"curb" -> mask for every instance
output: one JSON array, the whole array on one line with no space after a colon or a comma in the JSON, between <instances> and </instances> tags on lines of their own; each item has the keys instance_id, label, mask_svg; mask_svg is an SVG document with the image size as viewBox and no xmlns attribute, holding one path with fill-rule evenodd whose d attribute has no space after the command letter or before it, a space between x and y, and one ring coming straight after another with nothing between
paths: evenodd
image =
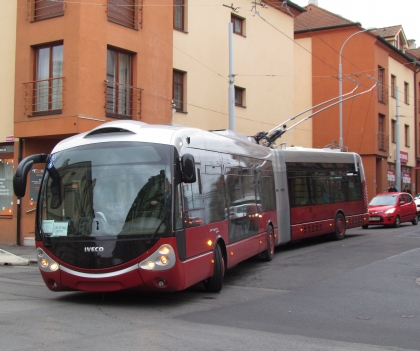
<instances>
[{"instance_id":1,"label":"curb","mask_svg":"<svg viewBox=\"0 0 420 351\"><path fill-rule=\"evenodd\" d=\"M9 265L22 266L26 266L33 262L35 260L29 260L15 255L0 249L0 265Z\"/></svg>"}]
</instances>

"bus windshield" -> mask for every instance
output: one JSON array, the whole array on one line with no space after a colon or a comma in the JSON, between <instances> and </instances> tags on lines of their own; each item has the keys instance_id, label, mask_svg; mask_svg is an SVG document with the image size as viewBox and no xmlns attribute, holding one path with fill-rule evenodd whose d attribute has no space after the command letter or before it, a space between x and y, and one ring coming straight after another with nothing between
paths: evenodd
<instances>
[{"instance_id":1,"label":"bus windshield","mask_svg":"<svg viewBox=\"0 0 420 351\"><path fill-rule=\"evenodd\" d=\"M120 238L157 238L170 233L171 186L173 157L170 146L165 145L129 142L120 142L116 143L101 143L82 146L58 152L50 157L40 193L39 220L41 235L45 238L61 240L88 239L113 236Z\"/></svg>"}]
</instances>

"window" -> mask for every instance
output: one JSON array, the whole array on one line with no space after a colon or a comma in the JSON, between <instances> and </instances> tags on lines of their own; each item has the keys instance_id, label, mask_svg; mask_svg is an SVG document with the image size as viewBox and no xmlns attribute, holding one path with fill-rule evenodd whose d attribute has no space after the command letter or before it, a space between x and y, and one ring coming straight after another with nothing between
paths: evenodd
<instances>
[{"instance_id":1,"label":"window","mask_svg":"<svg viewBox=\"0 0 420 351\"><path fill-rule=\"evenodd\" d=\"M409 104L409 83L405 82L404 83L404 102L407 104Z\"/></svg>"},{"instance_id":2,"label":"window","mask_svg":"<svg viewBox=\"0 0 420 351\"><path fill-rule=\"evenodd\" d=\"M122 118L131 118L132 116L132 80L131 72L132 68L132 54L113 48L108 48L107 53L107 63L106 82L107 86L106 95L106 112L107 116Z\"/></svg>"},{"instance_id":3,"label":"window","mask_svg":"<svg viewBox=\"0 0 420 351\"><path fill-rule=\"evenodd\" d=\"M391 141L394 143L396 143L396 122L395 120L391 120Z\"/></svg>"},{"instance_id":4,"label":"window","mask_svg":"<svg viewBox=\"0 0 420 351\"><path fill-rule=\"evenodd\" d=\"M108 9L107 13L109 22L110 21L130 28L137 29L138 27L136 19L136 0L108 0ZM140 6L137 7L140 8Z\"/></svg>"},{"instance_id":5,"label":"window","mask_svg":"<svg viewBox=\"0 0 420 351\"><path fill-rule=\"evenodd\" d=\"M232 14L231 17L231 21L233 24L233 32L240 35L245 35L245 19L239 17Z\"/></svg>"},{"instance_id":6,"label":"window","mask_svg":"<svg viewBox=\"0 0 420 351\"><path fill-rule=\"evenodd\" d=\"M63 79L63 43L56 44L58 43L37 47L35 49L35 71L34 96L33 113L37 114L54 113L61 113L62 105Z\"/></svg>"},{"instance_id":7,"label":"window","mask_svg":"<svg viewBox=\"0 0 420 351\"><path fill-rule=\"evenodd\" d=\"M396 76L392 75L391 76L391 97L395 98L396 96Z\"/></svg>"},{"instance_id":8,"label":"window","mask_svg":"<svg viewBox=\"0 0 420 351\"><path fill-rule=\"evenodd\" d=\"M185 4L185 0L174 0L174 13L173 18L174 16L173 28L181 30L185 30L185 11L186 7Z\"/></svg>"},{"instance_id":9,"label":"window","mask_svg":"<svg viewBox=\"0 0 420 351\"><path fill-rule=\"evenodd\" d=\"M378 67L378 101L384 103L385 103L385 99L384 86L385 82L384 81L385 73L385 69L381 67Z\"/></svg>"},{"instance_id":10,"label":"window","mask_svg":"<svg viewBox=\"0 0 420 351\"><path fill-rule=\"evenodd\" d=\"M387 146L388 141L384 132L385 119L385 115L379 114L378 121L378 148L381 150L386 151L388 144Z\"/></svg>"},{"instance_id":11,"label":"window","mask_svg":"<svg viewBox=\"0 0 420 351\"><path fill-rule=\"evenodd\" d=\"M354 164L336 163L332 164L314 163L300 163L287 163L287 172L290 203L291 208L303 206L317 205L347 201L362 200L361 182L360 175L361 174L354 172Z\"/></svg>"},{"instance_id":12,"label":"window","mask_svg":"<svg viewBox=\"0 0 420 351\"><path fill-rule=\"evenodd\" d=\"M235 94L235 104L236 106L240 106L244 107L245 105L245 89L238 87L235 86L234 88Z\"/></svg>"},{"instance_id":13,"label":"window","mask_svg":"<svg viewBox=\"0 0 420 351\"><path fill-rule=\"evenodd\" d=\"M410 146L410 134L409 125L405 125L404 128L404 134L405 146L408 147Z\"/></svg>"},{"instance_id":14,"label":"window","mask_svg":"<svg viewBox=\"0 0 420 351\"><path fill-rule=\"evenodd\" d=\"M183 218L185 227L190 227L199 226L203 224L204 216L204 197L202 185L201 173L200 164L196 163L196 173L197 181L193 183L181 183L182 188L183 202Z\"/></svg>"},{"instance_id":15,"label":"window","mask_svg":"<svg viewBox=\"0 0 420 351\"><path fill-rule=\"evenodd\" d=\"M33 0L33 8L32 6L33 12L30 20L37 21L55 17L64 15L64 1L62 0L50 1L52 0Z\"/></svg>"},{"instance_id":16,"label":"window","mask_svg":"<svg viewBox=\"0 0 420 351\"><path fill-rule=\"evenodd\" d=\"M177 111L184 111L184 99L185 87L184 85L185 73L174 69L173 74L173 96L174 106Z\"/></svg>"}]
</instances>

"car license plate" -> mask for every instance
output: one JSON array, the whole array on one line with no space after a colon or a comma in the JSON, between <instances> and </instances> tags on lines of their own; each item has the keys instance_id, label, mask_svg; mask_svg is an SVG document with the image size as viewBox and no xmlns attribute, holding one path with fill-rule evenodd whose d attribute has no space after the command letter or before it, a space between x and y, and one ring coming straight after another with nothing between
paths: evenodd
<instances>
[{"instance_id":1,"label":"car license plate","mask_svg":"<svg viewBox=\"0 0 420 351\"><path fill-rule=\"evenodd\" d=\"M370 217L369 220L372 221L380 221L380 217Z\"/></svg>"}]
</instances>

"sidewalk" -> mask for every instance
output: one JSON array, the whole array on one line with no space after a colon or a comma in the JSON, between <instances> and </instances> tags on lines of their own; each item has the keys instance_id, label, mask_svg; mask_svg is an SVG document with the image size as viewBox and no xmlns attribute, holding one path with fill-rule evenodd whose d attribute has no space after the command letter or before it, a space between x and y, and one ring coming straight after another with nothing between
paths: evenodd
<instances>
[{"instance_id":1,"label":"sidewalk","mask_svg":"<svg viewBox=\"0 0 420 351\"><path fill-rule=\"evenodd\" d=\"M6 245L0 244L0 265L16 265L20 266L24 265L37 264L36 251L35 246L26 246L10 245Z\"/></svg>"}]
</instances>

